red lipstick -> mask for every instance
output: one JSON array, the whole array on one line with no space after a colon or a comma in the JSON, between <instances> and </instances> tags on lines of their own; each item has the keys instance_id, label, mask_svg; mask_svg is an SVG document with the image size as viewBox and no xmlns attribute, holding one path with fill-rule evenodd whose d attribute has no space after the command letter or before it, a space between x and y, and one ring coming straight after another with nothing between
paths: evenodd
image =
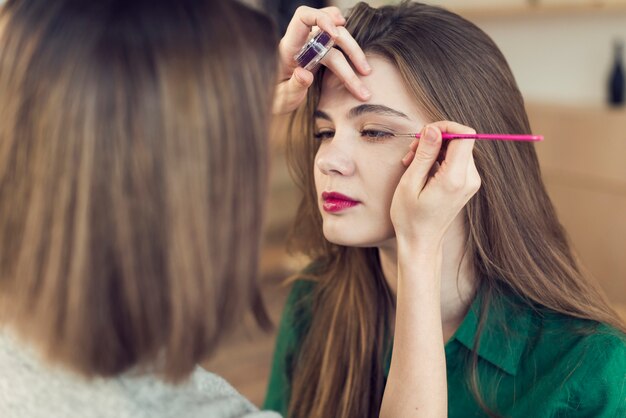
<instances>
[{"instance_id":1,"label":"red lipstick","mask_svg":"<svg viewBox=\"0 0 626 418\"><path fill-rule=\"evenodd\" d=\"M351 208L361 203L347 196L334 192L323 192L321 196L323 201L323 209L328 212L334 213L342 211Z\"/></svg>"}]
</instances>

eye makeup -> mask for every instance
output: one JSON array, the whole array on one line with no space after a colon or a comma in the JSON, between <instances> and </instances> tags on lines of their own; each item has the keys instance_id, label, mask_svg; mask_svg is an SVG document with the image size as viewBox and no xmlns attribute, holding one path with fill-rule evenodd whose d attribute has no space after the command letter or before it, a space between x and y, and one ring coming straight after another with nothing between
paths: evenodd
<instances>
[{"instance_id":1,"label":"eye makeup","mask_svg":"<svg viewBox=\"0 0 626 418\"><path fill-rule=\"evenodd\" d=\"M361 137L369 141L374 142L381 141L392 138L396 136L391 132L383 130L369 128L371 129L362 129L358 132ZM334 130L326 128L321 128L314 133L314 138L318 140L323 140L332 138L336 132Z\"/></svg>"}]
</instances>

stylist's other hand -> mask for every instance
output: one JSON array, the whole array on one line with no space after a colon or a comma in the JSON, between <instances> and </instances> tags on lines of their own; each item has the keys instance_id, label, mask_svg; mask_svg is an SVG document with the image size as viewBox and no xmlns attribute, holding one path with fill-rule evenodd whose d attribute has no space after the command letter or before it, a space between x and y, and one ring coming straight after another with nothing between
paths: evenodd
<instances>
[{"instance_id":1,"label":"stylist's other hand","mask_svg":"<svg viewBox=\"0 0 626 418\"><path fill-rule=\"evenodd\" d=\"M473 157L474 140L468 139L451 140L444 153L440 154L442 147L442 132L464 134L477 133L471 128L448 120L425 125L419 140L414 140L401 163L408 167L400 180L393 197L391 208L391 218L399 245L410 245L413 249L440 247L447 229L469 200L480 189L481 181Z\"/></svg>"},{"instance_id":2,"label":"stylist's other hand","mask_svg":"<svg viewBox=\"0 0 626 418\"><path fill-rule=\"evenodd\" d=\"M296 109L306 97L306 93L314 78L313 73L298 66L294 57L308 40L312 29L316 26L330 34L335 41L335 45L340 47L360 74L365 75L370 73L371 69L362 50L347 30L343 26L346 21L337 7L330 7L319 9L301 6L296 11L287 28L285 35L281 40L279 46L279 79L274 98L273 113L278 114L288 113ZM371 94L357 75L345 55L333 47L320 62L328 68L340 79L351 93L359 99L365 101L369 99Z\"/></svg>"}]
</instances>

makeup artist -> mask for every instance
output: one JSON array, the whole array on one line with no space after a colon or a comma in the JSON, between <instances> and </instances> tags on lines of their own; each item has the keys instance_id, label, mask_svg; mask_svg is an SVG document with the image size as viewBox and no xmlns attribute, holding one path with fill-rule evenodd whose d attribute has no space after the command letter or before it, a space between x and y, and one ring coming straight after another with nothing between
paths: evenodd
<instances>
[{"instance_id":1,"label":"makeup artist","mask_svg":"<svg viewBox=\"0 0 626 418\"><path fill-rule=\"evenodd\" d=\"M0 359L0 415L4 418L71 417L277 417L275 412L260 412L221 378L196 366L213 353L224 333L249 308L262 327L268 323L255 281L267 166L267 135L272 105L275 113L290 112L304 99L313 74L293 66L293 55L301 48L314 24L333 34L359 73L369 72L362 51L342 26L345 22L337 9L298 9L276 53L277 38L267 17L234 1L102 0L91 2L73 0L8 0L0 10ZM345 57L333 51L325 62L360 100L369 97Z\"/></svg>"}]
</instances>

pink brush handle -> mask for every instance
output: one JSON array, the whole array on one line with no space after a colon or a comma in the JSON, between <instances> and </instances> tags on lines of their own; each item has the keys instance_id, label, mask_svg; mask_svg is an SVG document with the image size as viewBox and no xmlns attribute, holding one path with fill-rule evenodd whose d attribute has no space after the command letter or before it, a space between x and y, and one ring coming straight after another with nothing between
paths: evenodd
<instances>
[{"instance_id":1,"label":"pink brush handle","mask_svg":"<svg viewBox=\"0 0 626 418\"><path fill-rule=\"evenodd\" d=\"M442 139L465 139L488 140L517 141L541 141L545 138L540 135L527 135L505 134L464 134L442 133ZM415 138L420 138L421 134L417 133L419 134L415 134Z\"/></svg>"}]
</instances>

